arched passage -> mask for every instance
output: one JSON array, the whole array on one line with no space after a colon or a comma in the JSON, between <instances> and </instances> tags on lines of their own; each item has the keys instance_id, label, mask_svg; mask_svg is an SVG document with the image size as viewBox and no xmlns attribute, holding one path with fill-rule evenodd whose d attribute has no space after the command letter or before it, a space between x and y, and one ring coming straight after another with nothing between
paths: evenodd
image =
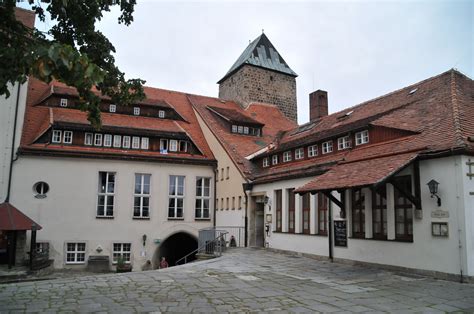
<instances>
[{"instance_id":1,"label":"arched passage","mask_svg":"<svg viewBox=\"0 0 474 314\"><path fill-rule=\"evenodd\" d=\"M180 259L186 255L197 249L198 245L197 239L193 236L187 233L183 232L179 232L170 236L164 240L158 249L156 256L155 265L159 265L162 257L165 257L168 262L169 266L175 266L176 261ZM188 262L195 259L195 254L187 258Z\"/></svg>"}]
</instances>

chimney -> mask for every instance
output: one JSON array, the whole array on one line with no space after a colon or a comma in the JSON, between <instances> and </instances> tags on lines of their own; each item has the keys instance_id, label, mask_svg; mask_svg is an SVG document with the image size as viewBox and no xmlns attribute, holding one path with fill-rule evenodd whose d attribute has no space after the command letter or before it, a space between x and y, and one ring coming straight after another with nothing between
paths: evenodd
<instances>
[{"instance_id":1,"label":"chimney","mask_svg":"<svg viewBox=\"0 0 474 314\"><path fill-rule=\"evenodd\" d=\"M310 94L309 93L310 107L310 121L313 121L328 115L328 96L326 91L320 90L315 91Z\"/></svg>"}]
</instances>

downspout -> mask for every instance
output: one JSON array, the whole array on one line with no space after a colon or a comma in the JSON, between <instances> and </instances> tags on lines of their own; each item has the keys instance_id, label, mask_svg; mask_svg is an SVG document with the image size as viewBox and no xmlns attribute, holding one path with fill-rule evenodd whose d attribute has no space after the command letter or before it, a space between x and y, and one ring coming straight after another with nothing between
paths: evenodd
<instances>
[{"instance_id":1,"label":"downspout","mask_svg":"<svg viewBox=\"0 0 474 314\"><path fill-rule=\"evenodd\" d=\"M16 106L15 111L14 122L12 138L11 153L9 171L9 175L7 187L7 193L4 202L8 204L9 201L11 190L12 173L13 169L13 162L16 160L14 159L15 147L16 133L17 121L19 105L19 102L21 85L22 84L18 83L17 93Z\"/></svg>"},{"instance_id":2,"label":"downspout","mask_svg":"<svg viewBox=\"0 0 474 314\"><path fill-rule=\"evenodd\" d=\"M245 208L244 227L244 235L245 247L249 246L248 245L248 198L249 200L248 196L247 191L251 191L253 186L252 183L249 183L247 182L242 184L245 196Z\"/></svg>"},{"instance_id":3,"label":"downspout","mask_svg":"<svg viewBox=\"0 0 474 314\"><path fill-rule=\"evenodd\" d=\"M459 181L463 179L459 177L459 172L461 171L462 173L462 165L460 170L459 168L458 170L458 163L456 159L455 161L454 170L455 170L456 192L456 217L458 228L458 240L459 256L460 278L460 282L462 283L464 282L463 273L463 257L462 230L461 223L462 223L459 218L459 210L460 208L459 203L460 195L464 195L463 194L464 191L460 191L463 193L459 193L460 188L459 187ZM463 158L459 157L461 160L461 166L462 164L462 159ZM464 212L466 210L463 204ZM452 157L456 158L456 156Z\"/></svg>"},{"instance_id":4,"label":"downspout","mask_svg":"<svg viewBox=\"0 0 474 314\"><path fill-rule=\"evenodd\" d=\"M216 173L217 169L218 169L217 164L213 166L214 180L214 198L213 202L214 206L213 219L213 226L215 229L216 225L216 221L217 211L216 207L217 193L217 181L218 181Z\"/></svg>"}]
</instances>

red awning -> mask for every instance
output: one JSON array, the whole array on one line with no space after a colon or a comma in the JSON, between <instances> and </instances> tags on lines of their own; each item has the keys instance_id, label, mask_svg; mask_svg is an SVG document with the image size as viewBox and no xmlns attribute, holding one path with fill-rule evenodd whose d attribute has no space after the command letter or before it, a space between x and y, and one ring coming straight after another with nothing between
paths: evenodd
<instances>
[{"instance_id":1,"label":"red awning","mask_svg":"<svg viewBox=\"0 0 474 314\"><path fill-rule=\"evenodd\" d=\"M2 203L0 206L0 230L8 231L21 230L31 230L34 223L37 231L43 228L24 214L19 210L9 203Z\"/></svg>"},{"instance_id":2,"label":"red awning","mask_svg":"<svg viewBox=\"0 0 474 314\"><path fill-rule=\"evenodd\" d=\"M294 191L300 193L342 189L367 186L382 182L403 168L416 158L418 154L417 152L410 152L412 153L398 154L384 157L374 158L364 160L347 162L338 164L325 173L317 177L312 181Z\"/></svg>"}]
</instances>

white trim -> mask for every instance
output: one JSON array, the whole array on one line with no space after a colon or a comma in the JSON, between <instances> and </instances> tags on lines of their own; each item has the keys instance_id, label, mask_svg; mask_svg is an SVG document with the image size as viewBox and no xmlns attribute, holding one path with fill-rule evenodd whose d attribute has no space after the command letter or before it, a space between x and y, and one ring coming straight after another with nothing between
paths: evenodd
<instances>
[{"instance_id":1,"label":"white trim","mask_svg":"<svg viewBox=\"0 0 474 314\"><path fill-rule=\"evenodd\" d=\"M185 184L185 176L175 175L170 175L169 178L168 191L168 218L177 219L184 219L184 212ZM178 200L182 199L182 205L181 209L182 211L182 215L178 217ZM183 191L181 196L178 191L179 189L179 180L181 177L183 181L182 188ZM173 179L175 187L174 192L176 193L172 194L170 193L171 183ZM175 199L174 206L170 208L170 204L169 200L172 200L170 199ZM170 216L169 213L170 209L173 209L174 213L174 216Z\"/></svg>"},{"instance_id":2,"label":"white trim","mask_svg":"<svg viewBox=\"0 0 474 314\"><path fill-rule=\"evenodd\" d=\"M195 219L209 219L210 217L211 199L211 178L209 177L196 177L196 201L200 201L200 206L197 207L197 209L195 205ZM202 181L201 184L201 195L199 195L197 189L198 181ZM208 201L207 212L207 216L203 214L206 208L204 205L206 200ZM196 212L199 208L201 215L199 216L196 215ZM206 191L206 187L205 182L208 181L207 190L207 196L205 192Z\"/></svg>"},{"instance_id":3,"label":"white trim","mask_svg":"<svg viewBox=\"0 0 474 314\"><path fill-rule=\"evenodd\" d=\"M61 143L62 135L62 131L60 130L53 130L52 135L52 137L51 142L54 143ZM59 140L57 139L59 136Z\"/></svg>"},{"instance_id":4,"label":"white trim","mask_svg":"<svg viewBox=\"0 0 474 314\"><path fill-rule=\"evenodd\" d=\"M84 145L88 146L92 146L94 141L93 142L94 138L93 133L85 133L84 144Z\"/></svg>"},{"instance_id":5,"label":"white trim","mask_svg":"<svg viewBox=\"0 0 474 314\"><path fill-rule=\"evenodd\" d=\"M66 242L65 245L65 264L85 264L86 258L86 243L84 242ZM68 254L73 254L74 260L72 261L68 261ZM83 260L78 260L78 257L81 255L79 254L83 254ZM69 250L69 246L70 244L74 246L73 250ZM83 245L82 244L84 245L83 250L79 250L79 245Z\"/></svg>"},{"instance_id":6,"label":"white trim","mask_svg":"<svg viewBox=\"0 0 474 314\"><path fill-rule=\"evenodd\" d=\"M113 140L113 147L118 148L120 148L122 143L122 136L120 135L114 135Z\"/></svg>"},{"instance_id":7,"label":"white trim","mask_svg":"<svg viewBox=\"0 0 474 314\"><path fill-rule=\"evenodd\" d=\"M116 111L116 105L114 104L110 104L109 107L109 112L111 113L115 113Z\"/></svg>"},{"instance_id":8,"label":"white trim","mask_svg":"<svg viewBox=\"0 0 474 314\"><path fill-rule=\"evenodd\" d=\"M63 143L68 144L72 144L73 136L73 132L71 131L64 131L63 134Z\"/></svg>"}]
</instances>

